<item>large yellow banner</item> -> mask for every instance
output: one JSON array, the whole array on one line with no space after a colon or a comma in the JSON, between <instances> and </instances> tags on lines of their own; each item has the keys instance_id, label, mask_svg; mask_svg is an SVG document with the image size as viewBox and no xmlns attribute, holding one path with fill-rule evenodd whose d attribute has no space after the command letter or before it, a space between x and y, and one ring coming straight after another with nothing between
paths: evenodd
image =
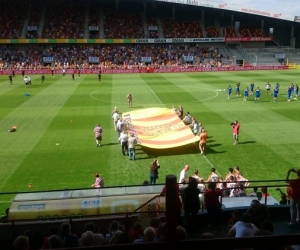
<instances>
[{"instance_id":1,"label":"large yellow banner","mask_svg":"<svg viewBox=\"0 0 300 250\"><path fill-rule=\"evenodd\" d=\"M195 136L192 132L190 127L185 125L182 121L172 109L164 108L147 108L149 109L144 109L123 113L123 119L128 122L129 132L130 130L135 133L140 141L142 146L159 149L171 148L178 147L189 144L199 141L199 136Z\"/></svg>"}]
</instances>

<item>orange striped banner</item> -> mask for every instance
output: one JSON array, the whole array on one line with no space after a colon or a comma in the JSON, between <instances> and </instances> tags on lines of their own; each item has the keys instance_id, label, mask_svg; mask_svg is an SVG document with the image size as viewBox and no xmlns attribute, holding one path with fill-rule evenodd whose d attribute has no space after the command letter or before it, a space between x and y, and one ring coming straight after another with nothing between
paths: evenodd
<instances>
[{"instance_id":1,"label":"orange striped banner","mask_svg":"<svg viewBox=\"0 0 300 250\"><path fill-rule=\"evenodd\" d=\"M149 109L144 109L127 112L122 114L124 120L128 120L129 124L129 128L137 135L142 145L143 146L151 148L160 149L179 147L185 145L193 143L199 141L199 136L195 136L192 132L189 126L184 125L182 121L172 109L164 108L147 108Z\"/></svg>"}]
</instances>

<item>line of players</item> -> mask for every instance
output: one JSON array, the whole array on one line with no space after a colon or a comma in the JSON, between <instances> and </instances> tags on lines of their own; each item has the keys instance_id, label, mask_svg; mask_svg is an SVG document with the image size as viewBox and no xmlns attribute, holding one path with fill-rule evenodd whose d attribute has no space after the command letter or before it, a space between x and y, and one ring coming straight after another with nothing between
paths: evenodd
<instances>
[{"instance_id":1,"label":"line of players","mask_svg":"<svg viewBox=\"0 0 300 250\"><path fill-rule=\"evenodd\" d=\"M25 87L29 87L30 84L31 86L31 80L30 76L25 76L25 72L22 71L22 75L24 80L25 86ZM13 77L15 77L15 75L14 71L10 74L9 75L9 80L10 84L13 84ZM98 73L98 81L101 82L102 75L101 68ZM43 74L42 73L41 80L43 84L45 80L45 75ZM72 77L72 81L75 81L75 76L74 72L72 72L71 77ZM67 75L66 74L65 70L63 70L63 76ZM52 77L54 77L54 73L52 70ZM80 71L78 71L78 75L80 78Z\"/></svg>"},{"instance_id":2,"label":"line of players","mask_svg":"<svg viewBox=\"0 0 300 250\"><path fill-rule=\"evenodd\" d=\"M247 87L244 91L244 99L242 100L247 101L250 94L251 95L255 94L255 98L254 100L255 102L259 102L261 94L261 90L258 86L254 92L254 84L255 83L251 82L249 87ZM294 98L296 101L298 97L299 88L298 84L294 84L292 83L288 86L287 91L287 101L291 103L291 98ZM276 102L278 98L280 86L281 85L277 82L273 91L273 101ZM268 82L265 86L267 95L272 95L271 86L272 85ZM240 91L240 83L239 81L236 85L235 90L236 96L241 96ZM232 88L230 84L227 90L227 99L230 99L232 92Z\"/></svg>"}]
</instances>

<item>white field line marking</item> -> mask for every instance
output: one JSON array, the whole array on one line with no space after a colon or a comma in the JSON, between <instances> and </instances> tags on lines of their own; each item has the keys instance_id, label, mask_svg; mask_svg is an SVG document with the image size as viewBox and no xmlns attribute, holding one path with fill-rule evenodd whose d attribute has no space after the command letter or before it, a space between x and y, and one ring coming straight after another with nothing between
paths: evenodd
<instances>
[{"instance_id":1,"label":"white field line marking","mask_svg":"<svg viewBox=\"0 0 300 250\"><path fill-rule=\"evenodd\" d=\"M138 73L139 78L140 78L144 83L150 91L151 93L152 91L152 93L163 106L166 107L165 105L159 98L155 93L149 86L141 77Z\"/></svg>"}]
</instances>

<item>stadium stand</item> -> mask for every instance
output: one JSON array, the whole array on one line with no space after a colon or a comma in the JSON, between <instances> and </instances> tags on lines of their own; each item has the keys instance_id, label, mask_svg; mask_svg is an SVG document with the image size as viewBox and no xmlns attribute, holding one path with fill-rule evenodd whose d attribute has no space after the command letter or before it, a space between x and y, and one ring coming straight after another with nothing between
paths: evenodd
<instances>
[{"instance_id":1,"label":"stadium stand","mask_svg":"<svg viewBox=\"0 0 300 250\"><path fill-rule=\"evenodd\" d=\"M38 29L40 25L43 11L44 5L45 7L44 2L43 2L37 0L33 1L32 2L30 8L29 6L29 11L28 26L27 31L26 38L32 39L34 38L38 38ZM25 22L26 24L26 19Z\"/></svg>"},{"instance_id":2,"label":"stadium stand","mask_svg":"<svg viewBox=\"0 0 300 250\"><path fill-rule=\"evenodd\" d=\"M185 38L202 37L201 28L200 22L183 22L175 21L171 19L164 19L166 20L162 20L162 27L164 35L167 38Z\"/></svg>"},{"instance_id":3,"label":"stadium stand","mask_svg":"<svg viewBox=\"0 0 300 250\"><path fill-rule=\"evenodd\" d=\"M139 13L135 13L123 12L122 13L112 10L110 11L106 11L105 14L105 38L121 38L125 39L130 38L144 38L144 34L143 30L142 21L141 15Z\"/></svg>"},{"instance_id":4,"label":"stadium stand","mask_svg":"<svg viewBox=\"0 0 300 250\"><path fill-rule=\"evenodd\" d=\"M67 1L60 2L56 1L52 1L48 2L47 6L47 10L45 16L44 27L42 37L45 38L83 38L84 30L84 12L83 10L87 7L80 1L74 1L71 0Z\"/></svg>"},{"instance_id":5,"label":"stadium stand","mask_svg":"<svg viewBox=\"0 0 300 250\"><path fill-rule=\"evenodd\" d=\"M11 39L20 38L26 16L24 11L23 10L28 8L27 2L23 1L14 1L12 2L6 1L2 3L1 7L0 24L0 28L1 32L0 35L0 39L7 38Z\"/></svg>"},{"instance_id":6,"label":"stadium stand","mask_svg":"<svg viewBox=\"0 0 300 250\"><path fill-rule=\"evenodd\" d=\"M101 29L101 27L103 31L103 24L100 20L102 15L103 15L101 7L99 6L94 2L92 2L89 9L89 13L88 18L89 16L88 24L89 22L89 27L95 27L95 29L93 30L89 30L89 38L92 39L100 38L100 34L99 32Z\"/></svg>"}]
</instances>

